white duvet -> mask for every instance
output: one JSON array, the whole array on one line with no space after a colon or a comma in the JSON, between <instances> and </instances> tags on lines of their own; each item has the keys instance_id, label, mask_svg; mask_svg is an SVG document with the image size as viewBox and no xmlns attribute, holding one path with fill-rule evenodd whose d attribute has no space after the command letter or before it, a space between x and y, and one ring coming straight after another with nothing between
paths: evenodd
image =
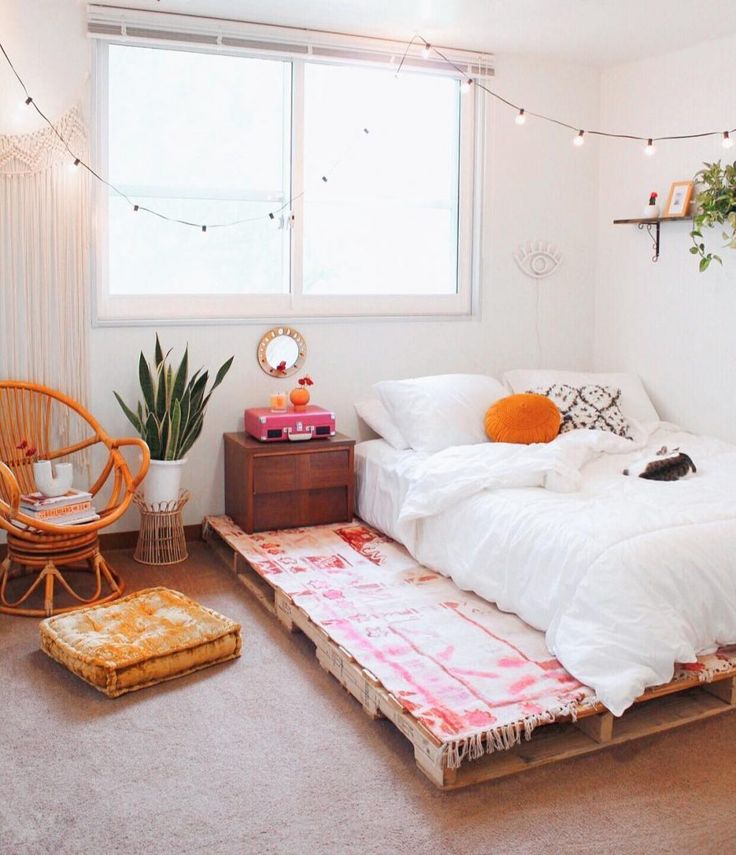
<instances>
[{"instance_id":1,"label":"white duvet","mask_svg":"<svg viewBox=\"0 0 736 855\"><path fill-rule=\"evenodd\" d=\"M661 427L643 434L637 444L599 431L572 431L545 445L521 446L489 443L451 448L430 456L397 451L392 480L374 479L372 492L359 487L359 514L401 540L420 563L452 577L459 587L476 593L546 632L547 645L570 673L592 688L611 711L619 716L646 687L671 680L675 662L687 663L721 645L736 643L736 446ZM676 482L654 482L621 474L627 464L644 453L654 453L663 445L678 446L694 460L698 473ZM401 487L390 496L393 519L389 524L380 501L389 497L388 482ZM369 458L359 452L359 474Z\"/></svg>"}]
</instances>

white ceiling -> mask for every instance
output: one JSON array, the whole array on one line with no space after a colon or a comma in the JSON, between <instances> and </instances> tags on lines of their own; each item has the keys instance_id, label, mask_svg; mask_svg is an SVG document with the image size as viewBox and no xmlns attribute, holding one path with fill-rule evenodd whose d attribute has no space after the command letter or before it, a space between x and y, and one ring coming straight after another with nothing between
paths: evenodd
<instances>
[{"instance_id":1,"label":"white ceiling","mask_svg":"<svg viewBox=\"0 0 736 855\"><path fill-rule=\"evenodd\" d=\"M94 0L103 5L122 6L343 32L404 40L418 32L436 44L500 53L522 52L590 66L604 67L668 52L714 38L736 33L736 0L560 0L126 0Z\"/></svg>"}]
</instances>

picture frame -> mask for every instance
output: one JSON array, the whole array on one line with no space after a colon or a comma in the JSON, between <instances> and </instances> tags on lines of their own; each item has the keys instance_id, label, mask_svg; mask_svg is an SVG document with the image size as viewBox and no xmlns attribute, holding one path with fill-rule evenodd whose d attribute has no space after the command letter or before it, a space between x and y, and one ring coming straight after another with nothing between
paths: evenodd
<instances>
[{"instance_id":1,"label":"picture frame","mask_svg":"<svg viewBox=\"0 0 736 855\"><path fill-rule=\"evenodd\" d=\"M683 218L688 216L690 205L692 198L694 186L694 182L687 180L685 181L675 181L671 185L664 213L664 218Z\"/></svg>"}]
</instances>

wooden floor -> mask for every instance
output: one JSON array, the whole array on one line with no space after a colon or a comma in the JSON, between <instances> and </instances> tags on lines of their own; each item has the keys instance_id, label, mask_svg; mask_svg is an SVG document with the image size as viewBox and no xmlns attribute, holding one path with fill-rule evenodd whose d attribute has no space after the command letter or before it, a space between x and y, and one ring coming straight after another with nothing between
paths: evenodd
<instances>
[{"instance_id":1,"label":"wooden floor","mask_svg":"<svg viewBox=\"0 0 736 855\"><path fill-rule=\"evenodd\" d=\"M696 673L649 690L619 719L600 706L580 709L576 722L565 720L537 727L530 740L505 751L497 751L463 763L458 770L446 767L441 744L428 729L406 711L390 692L339 645L282 591L260 575L205 522L204 539L251 594L291 632L302 631L314 644L318 662L358 701L370 717L388 719L412 743L418 768L440 789L454 789L519 773L529 769L597 751L732 711L736 705L736 669L718 674L712 683L701 683Z\"/></svg>"}]
</instances>

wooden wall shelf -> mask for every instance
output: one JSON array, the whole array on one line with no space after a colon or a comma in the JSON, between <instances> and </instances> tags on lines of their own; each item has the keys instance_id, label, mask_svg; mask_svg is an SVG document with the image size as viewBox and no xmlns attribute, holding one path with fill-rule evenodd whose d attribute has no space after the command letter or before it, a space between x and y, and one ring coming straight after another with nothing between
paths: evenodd
<instances>
[{"instance_id":1,"label":"wooden wall shelf","mask_svg":"<svg viewBox=\"0 0 736 855\"><path fill-rule=\"evenodd\" d=\"M613 224L634 224L640 230L646 229L652 241L654 249L653 262L658 262L660 251L660 227L661 223L674 222L693 221L691 216L685 217L634 218L618 219L613 220Z\"/></svg>"}]
</instances>

